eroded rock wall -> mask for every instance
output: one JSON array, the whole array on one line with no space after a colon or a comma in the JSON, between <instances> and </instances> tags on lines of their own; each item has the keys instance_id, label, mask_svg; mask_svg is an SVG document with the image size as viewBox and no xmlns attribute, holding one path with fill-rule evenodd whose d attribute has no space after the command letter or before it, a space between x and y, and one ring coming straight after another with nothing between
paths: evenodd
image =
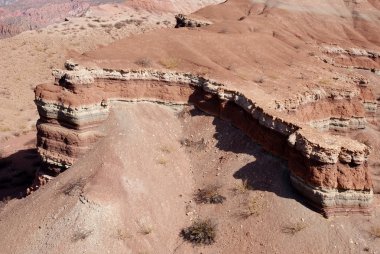
<instances>
[{"instance_id":1,"label":"eroded rock wall","mask_svg":"<svg viewBox=\"0 0 380 254\"><path fill-rule=\"evenodd\" d=\"M37 126L38 132L38 151L48 167L55 173L68 168L82 155L91 148L102 134L101 127L103 122L107 120L110 108L114 101L149 101L170 104L193 104L201 110L230 122L267 150L288 160L292 184L298 190L316 207L327 215L342 213L360 212L369 213L373 196L371 179L368 173L367 160L370 151L366 145L347 138L332 136L327 133L322 133L306 124L284 116L277 110L269 108L255 101L252 95L246 95L232 88L227 84L188 73L168 72L149 70L112 70L83 68L69 62L65 71L55 71L56 84L39 85L36 89L36 103L40 116Z\"/></svg>"}]
</instances>

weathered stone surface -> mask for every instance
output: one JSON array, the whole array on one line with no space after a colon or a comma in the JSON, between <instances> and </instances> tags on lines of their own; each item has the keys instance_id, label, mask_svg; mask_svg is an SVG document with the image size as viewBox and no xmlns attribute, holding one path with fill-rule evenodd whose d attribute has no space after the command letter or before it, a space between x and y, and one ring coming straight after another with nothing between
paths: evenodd
<instances>
[{"instance_id":1,"label":"weathered stone surface","mask_svg":"<svg viewBox=\"0 0 380 254\"><path fill-rule=\"evenodd\" d=\"M189 17L182 14L179 14L175 16L176 20L176 28L185 27L198 27L207 26L211 24L213 24L209 21L196 19L196 18Z\"/></svg>"}]
</instances>

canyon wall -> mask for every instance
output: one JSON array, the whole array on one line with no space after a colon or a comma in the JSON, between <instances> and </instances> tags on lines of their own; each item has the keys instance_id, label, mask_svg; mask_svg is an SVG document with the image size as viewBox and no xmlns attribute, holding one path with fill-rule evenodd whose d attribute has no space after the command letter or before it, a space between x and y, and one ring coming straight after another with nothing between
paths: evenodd
<instances>
[{"instance_id":1,"label":"canyon wall","mask_svg":"<svg viewBox=\"0 0 380 254\"><path fill-rule=\"evenodd\" d=\"M37 86L35 102L40 116L37 126L38 134L38 151L51 174L56 174L70 167L78 158L89 150L102 135L102 123L106 121L113 102L118 101L134 102L143 101L170 104L192 104L205 112L230 122L244 132L249 137L268 151L287 160L291 176L292 185L316 208L327 216L358 212L370 214L373 195L371 179L368 171L367 160L370 150L366 145L347 138L335 136L318 131L307 123L300 122L280 112L254 100L254 96L244 94L228 84L188 73L147 70L115 70L81 67L69 61L66 65L67 70L58 70L54 72L56 80L55 84L45 84Z\"/></svg>"}]
</instances>

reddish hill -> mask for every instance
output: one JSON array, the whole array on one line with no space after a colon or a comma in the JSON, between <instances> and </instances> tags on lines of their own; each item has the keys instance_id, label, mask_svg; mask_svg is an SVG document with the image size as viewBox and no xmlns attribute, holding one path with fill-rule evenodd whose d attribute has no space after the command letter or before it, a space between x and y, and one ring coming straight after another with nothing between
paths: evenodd
<instances>
[{"instance_id":1,"label":"reddish hill","mask_svg":"<svg viewBox=\"0 0 380 254\"><path fill-rule=\"evenodd\" d=\"M19 0L17 1L6 1L0 2L0 21L0 38L3 38L13 36L23 31L40 28L56 22L63 21L66 17L79 16L84 14L91 5L92 5L110 2L120 2L120 0L111 0L113 1L105 0L52 0L54 1L40 0L35 1L27 0Z\"/></svg>"}]
</instances>

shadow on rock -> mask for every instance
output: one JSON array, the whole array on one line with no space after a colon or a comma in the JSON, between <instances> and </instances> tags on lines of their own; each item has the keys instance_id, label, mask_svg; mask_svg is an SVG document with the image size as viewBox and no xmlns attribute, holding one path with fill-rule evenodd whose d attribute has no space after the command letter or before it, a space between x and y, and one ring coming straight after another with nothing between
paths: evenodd
<instances>
[{"instance_id":1,"label":"shadow on rock","mask_svg":"<svg viewBox=\"0 0 380 254\"><path fill-rule=\"evenodd\" d=\"M6 203L8 201L14 198L20 198L24 197L26 193L26 189L31 186L35 177L36 170L40 167L40 158L36 150L37 149L28 149L24 150L21 150L11 155L4 158L0 158L0 202Z\"/></svg>"},{"instance_id":2,"label":"shadow on rock","mask_svg":"<svg viewBox=\"0 0 380 254\"><path fill-rule=\"evenodd\" d=\"M254 156L256 160L247 164L234 173L233 177L237 179L241 179L249 190L258 190L271 192L281 197L295 200L305 205L305 199L292 188L290 181L289 174L289 170L287 166L287 161L273 155L266 151L240 130L222 120L215 118L213 122L216 128L216 132L214 137L217 141L217 147L222 150L240 154L248 154Z\"/></svg>"}]
</instances>

